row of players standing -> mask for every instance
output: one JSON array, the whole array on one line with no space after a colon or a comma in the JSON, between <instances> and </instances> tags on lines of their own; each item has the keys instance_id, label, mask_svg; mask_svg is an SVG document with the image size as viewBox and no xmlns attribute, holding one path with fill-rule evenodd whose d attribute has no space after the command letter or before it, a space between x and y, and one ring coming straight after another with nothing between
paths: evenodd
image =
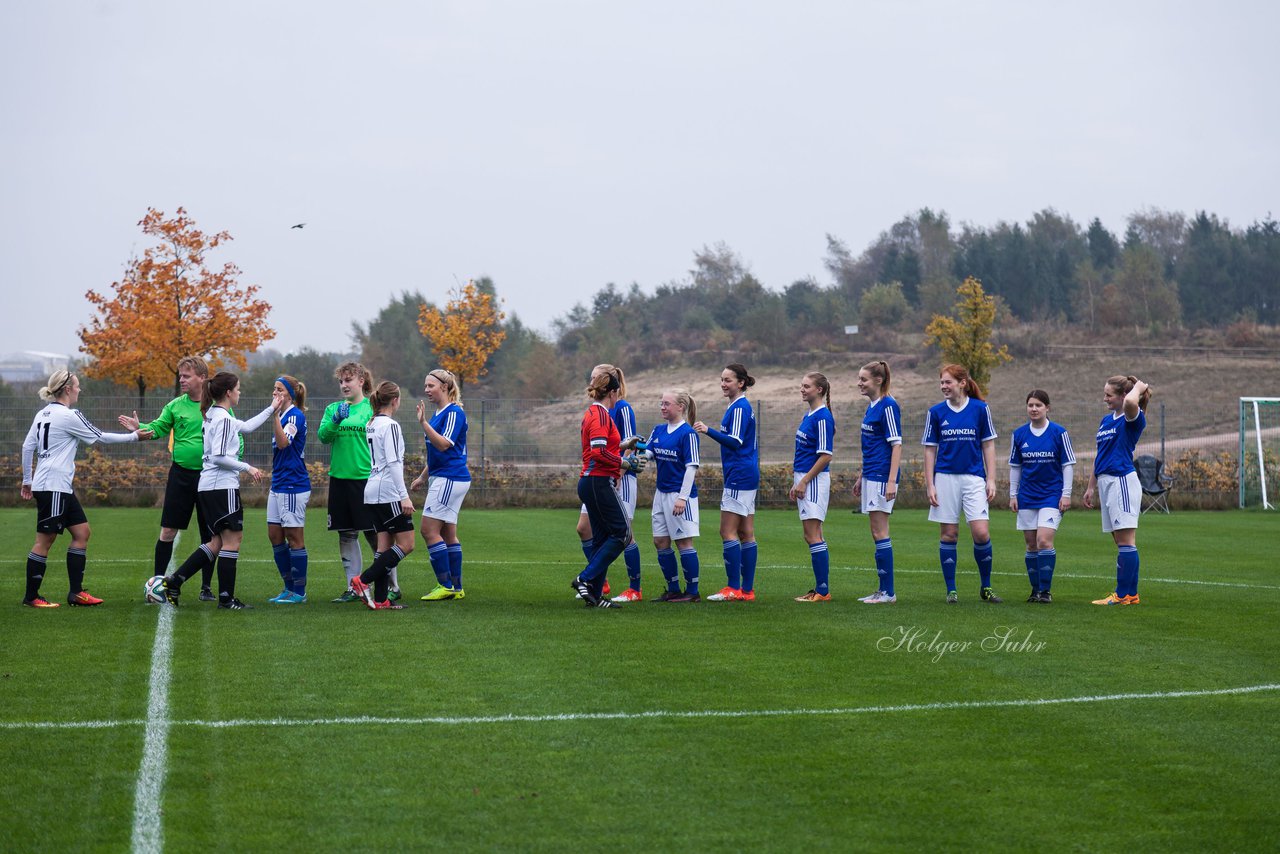
<instances>
[{"instance_id":1,"label":"row of players standing","mask_svg":"<svg viewBox=\"0 0 1280 854\"><path fill-rule=\"evenodd\" d=\"M204 360L187 356L177 366L182 394L166 405L157 420L141 425L136 413L118 418L129 433L103 433L73 407L79 399L79 379L69 371L57 371L39 394L49 404L37 414L23 447L23 497L37 503L37 539L27 559L26 606L57 608L39 593L49 549L60 532L69 531L73 540L68 551L69 605L98 605L103 601L83 590L84 559L91 528L72 488L78 444L114 443L172 436L172 455L154 560L155 596L176 605L182 584L199 573L202 577L201 600L217 600L220 607L236 611L249 607L235 597L238 553L243 536L243 513L239 490L240 475L247 472L256 482L265 475L242 460L243 436L272 421L273 462L268 500L268 536L285 589L270 601L291 604L306 602L308 556L303 534L311 485L305 455L307 430L305 384L288 374L275 379L271 405L245 422L234 417L241 389L237 375L222 371L210 378ZM331 447L328 528L336 532L348 587L334 602L363 601L371 607L392 608L399 594L395 565L413 549L412 504L403 480L404 440L394 416L400 405L399 387L386 381L376 388L366 368L350 361L336 370L341 399L326 408L316 435ZM421 529L439 584L424 599L439 601L462 597L462 555L456 532L457 514L470 482L466 459L466 422L455 377L437 368L424 380L424 394L438 409L429 420L423 401L416 412L427 441L427 465L411 488L428 487ZM200 533L200 546L176 570L169 572L178 531L187 529L194 513ZM374 562L362 572L361 534L374 550ZM210 587L217 568L219 595Z\"/></svg>"},{"instance_id":2,"label":"row of players standing","mask_svg":"<svg viewBox=\"0 0 1280 854\"><path fill-rule=\"evenodd\" d=\"M755 502L760 480L754 413L744 394L756 382L741 363L727 366L721 375L721 390L729 402L718 431L696 420L696 403L683 388L664 391L659 407L663 421L644 441L637 433L622 371L607 363L594 368L586 393L591 402L580 427L583 461L578 487L582 508L578 530L587 564L570 585L587 606L607 608L642 600L640 557L631 529L636 503L636 475L650 459L656 461L657 479L652 510L654 544L666 588L656 602L700 602L700 562L692 540L700 534L696 474L700 464L697 434L705 434L720 444L724 482L720 508L726 587L706 598L712 601L754 601L757 548L754 533ZM924 475L930 520L940 525L939 559L949 604L959 602L956 576L960 517L969 524L980 581L980 601L1002 603L993 588L989 509L996 494L994 421L978 387L963 366L950 364L938 373L943 400L929 409L924 430ZM1075 458L1066 429L1049 420L1050 396L1039 388L1026 395L1028 422L1015 430L1010 445L1010 504L1026 542L1025 565L1031 590L1028 602L1049 603L1056 560L1055 533L1071 501ZM1104 384L1103 401L1108 411L1097 430L1097 454L1083 502L1093 508L1096 490L1104 529L1117 544L1117 587L1094 605L1139 604L1136 535L1141 490L1131 458L1143 430L1150 388L1133 376L1113 376ZM870 522L879 589L859 600L870 605L896 603L893 545L888 528L901 477L901 409L890 393L891 379L888 363L876 360L861 367L856 384L869 403L861 425L862 467L853 490ZM829 558L823 527L829 503L835 424L830 407L830 383L822 373L812 372L803 376L799 393L809 408L797 428L790 499L796 502L814 574L814 588L795 598L799 602L830 601ZM606 573L617 556L624 555L629 588L610 599Z\"/></svg>"}]
</instances>

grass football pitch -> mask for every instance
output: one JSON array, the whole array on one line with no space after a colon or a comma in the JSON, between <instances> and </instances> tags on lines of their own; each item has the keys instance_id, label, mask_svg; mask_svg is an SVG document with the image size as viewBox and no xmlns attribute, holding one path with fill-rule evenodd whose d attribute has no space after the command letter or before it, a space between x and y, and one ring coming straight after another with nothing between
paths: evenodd
<instances>
[{"instance_id":1,"label":"grass football pitch","mask_svg":"<svg viewBox=\"0 0 1280 854\"><path fill-rule=\"evenodd\" d=\"M935 529L918 510L893 517L899 602L869 607L856 600L877 586L866 519L839 510L827 518L833 602L802 605L791 600L813 584L795 513L768 510L757 517L760 563L756 603L636 604L617 611L589 610L574 602L567 582L581 565L573 511L462 511L466 599L442 604L417 601L435 582L421 546L400 568L408 608L381 614L329 601L343 586L335 541L316 512L309 527L310 603L275 607L264 601L280 589L259 510L248 511L237 594L256 609L235 614L197 601L192 583L176 613L141 602L159 519L156 510L92 509L87 587L108 601L99 608L43 611L18 607L34 519L27 509L0 511L2 589L0 673L0 850L777 850L1275 850L1280 844L1280 632L1279 517L1256 512L1149 514L1140 523L1141 606L1092 607L1113 585L1114 549L1094 513L1069 513L1059 533L1054 605L1028 605L1022 541L1007 512L993 523L998 605L982 604L966 538L961 540L960 605L945 605ZM699 539L704 596L724 585L714 507ZM647 598L662 590L643 512L637 521ZM51 555L43 592L61 602L66 595L63 536ZM620 560L609 576L617 589L626 584ZM185 534L178 559L197 545Z\"/></svg>"}]
</instances>

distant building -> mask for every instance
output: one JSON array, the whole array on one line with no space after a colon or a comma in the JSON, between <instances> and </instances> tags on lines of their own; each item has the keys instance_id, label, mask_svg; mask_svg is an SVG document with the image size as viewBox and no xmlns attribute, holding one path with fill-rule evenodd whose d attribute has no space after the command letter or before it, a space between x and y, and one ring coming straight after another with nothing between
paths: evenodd
<instances>
[{"instance_id":1,"label":"distant building","mask_svg":"<svg viewBox=\"0 0 1280 854\"><path fill-rule=\"evenodd\" d=\"M0 357L0 378L7 382L14 383L46 380L56 370L69 367L72 358L65 354L61 354L30 350L10 354Z\"/></svg>"}]
</instances>

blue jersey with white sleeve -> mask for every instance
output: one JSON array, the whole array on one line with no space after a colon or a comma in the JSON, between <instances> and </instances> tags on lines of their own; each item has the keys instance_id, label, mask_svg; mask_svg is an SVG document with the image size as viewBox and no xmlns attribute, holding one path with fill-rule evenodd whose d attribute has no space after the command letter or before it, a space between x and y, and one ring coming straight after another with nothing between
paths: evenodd
<instances>
[{"instance_id":1,"label":"blue jersey with white sleeve","mask_svg":"<svg viewBox=\"0 0 1280 854\"><path fill-rule=\"evenodd\" d=\"M888 482L893 446L900 445L902 441L900 428L901 414L899 405L894 398L886 395L869 404L861 425L861 445L863 460L862 478L878 482ZM901 472L899 468L896 482L900 482Z\"/></svg>"},{"instance_id":2,"label":"blue jersey with white sleeve","mask_svg":"<svg viewBox=\"0 0 1280 854\"><path fill-rule=\"evenodd\" d=\"M634 410L626 400L620 399L615 404L610 413L611 418L618 430L621 442L624 442L638 434ZM622 475L633 479L637 477L636 473L624 469Z\"/></svg>"},{"instance_id":3,"label":"blue jersey with white sleeve","mask_svg":"<svg viewBox=\"0 0 1280 854\"><path fill-rule=\"evenodd\" d=\"M998 438L988 404L971 396L958 412L945 400L935 405L928 411L922 445L938 447L934 472L950 474L968 474L985 478L986 474L981 443Z\"/></svg>"},{"instance_id":4,"label":"blue jersey with white sleeve","mask_svg":"<svg viewBox=\"0 0 1280 854\"><path fill-rule=\"evenodd\" d=\"M1097 446L1094 469L1095 475L1106 475L1123 476L1134 471L1133 458L1137 443L1146 426L1145 413L1139 410L1137 417L1131 421L1126 420L1123 412L1114 413L1110 412L1103 416L1096 436Z\"/></svg>"},{"instance_id":5,"label":"blue jersey with white sleeve","mask_svg":"<svg viewBox=\"0 0 1280 854\"><path fill-rule=\"evenodd\" d=\"M427 444L427 459L428 475L432 477L443 477L457 481L470 481L471 477L467 464L467 420L464 410L456 403L450 403L431 418L428 424L440 435L452 442L452 446L445 450L438 450L428 439Z\"/></svg>"},{"instance_id":6,"label":"blue jersey with white sleeve","mask_svg":"<svg viewBox=\"0 0 1280 854\"><path fill-rule=\"evenodd\" d=\"M294 494L310 491L311 486L305 460L305 447L307 435L307 426L305 414L297 406L293 406L280 419L283 430L290 442L282 448L278 445L273 431L272 441L273 453L270 490L277 493Z\"/></svg>"},{"instance_id":7,"label":"blue jersey with white sleeve","mask_svg":"<svg viewBox=\"0 0 1280 854\"><path fill-rule=\"evenodd\" d=\"M795 451L793 469L796 473L804 474L811 470L817 462L820 455L833 455L835 428L833 415L827 406L823 405L808 412L803 418L796 432ZM828 470L829 458L822 470Z\"/></svg>"},{"instance_id":8,"label":"blue jersey with white sleeve","mask_svg":"<svg viewBox=\"0 0 1280 854\"><path fill-rule=\"evenodd\" d=\"M1068 432L1060 425L1050 421L1038 436L1030 423L1018 427L1012 434L1009 466L1021 468L1017 499L1019 509L1057 508L1064 491L1063 467L1076 463Z\"/></svg>"},{"instance_id":9,"label":"blue jersey with white sleeve","mask_svg":"<svg viewBox=\"0 0 1280 854\"><path fill-rule=\"evenodd\" d=\"M739 396L727 408L722 419L720 431L709 427L706 434L720 444L724 488L738 490L754 490L759 488L759 477L758 448L754 412L746 396Z\"/></svg>"},{"instance_id":10,"label":"blue jersey with white sleeve","mask_svg":"<svg viewBox=\"0 0 1280 854\"><path fill-rule=\"evenodd\" d=\"M655 426L648 440L648 449L654 456L657 479L656 488L658 492L679 493L688 465L698 466L700 462L698 435L687 422L681 421L678 425L660 424ZM697 497L698 493L695 480L688 497Z\"/></svg>"}]
</instances>

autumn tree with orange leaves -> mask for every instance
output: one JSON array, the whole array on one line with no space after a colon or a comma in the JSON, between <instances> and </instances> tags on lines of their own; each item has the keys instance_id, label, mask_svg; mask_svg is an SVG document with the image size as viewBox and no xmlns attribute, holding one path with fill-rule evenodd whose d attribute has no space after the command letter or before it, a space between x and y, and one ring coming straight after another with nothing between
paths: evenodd
<instances>
[{"instance_id":1,"label":"autumn tree with orange leaves","mask_svg":"<svg viewBox=\"0 0 1280 854\"><path fill-rule=\"evenodd\" d=\"M472 279L454 292L443 310L423 304L419 308L418 328L428 340L444 368L455 374L461 384L478 378L487 372L486 363L491 355L498 350L507 334L500 326L506 315L495 305L493 294L480 289Z\"/></svg>"},{"instance_id":2,"label":"autumn tree with orange leaves","mask_svg":"<svg viewBox=\"0 0 1280 854\"><path fill-rule=\"evenodd\" d=\"M141 406L146 390L173 381L175 397L180 393L177 375L177 363L187 355L199 355L214 363L230 361L243 371L246 366L245 352L253 352L276 334L265 321L271 305L255 297L258 286L238 286L239 268L230 262L215 271L206 265L206 255L232 236L225 231L210 235L201 232L182 207L171 219L152 207L138 224L144 233L159 243L130 260L121 281L112 282L113 297L90 290L85 296L97 311L89 324L80 328L81 351L91 357L85 373L121 384L137 384Z\"/></svg>"}]
</instances>

